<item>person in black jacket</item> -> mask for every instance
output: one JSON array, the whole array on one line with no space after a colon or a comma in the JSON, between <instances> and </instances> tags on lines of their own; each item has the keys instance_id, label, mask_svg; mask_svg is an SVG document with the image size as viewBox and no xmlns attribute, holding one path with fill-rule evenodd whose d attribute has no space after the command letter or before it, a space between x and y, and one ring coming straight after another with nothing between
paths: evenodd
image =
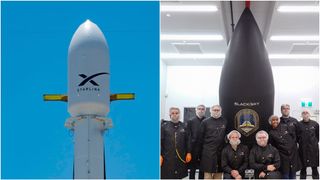
<instances>
[{"instance_id":1,"label":"person in black jacket","mask_svg":"<svg viewBox=\"0 0 320 180\"><path fill-rule=\"evenodd\" d=\"M203 105L198 105L195 110L196 110L196 116L187 123L188 132L190 133L191 143L192 150L191 151L192 159L190 163L189 164L190 170L189 175L189 179L195 179L196 168L197 169L199 169L200 161L198 142L198 136L201 122L205 119L205 115L206 107ZM198 179L202 179L204 178L204 174L203 171L199 171L199 174Z\"/></svg>"},{"instance_id":2,"label":"person in black jacket","mask_svg":"<svg viewBox=\"0 0 320 180\"><path fill-rule=\"evenodd\" d=\"M173 107L170 110L170 115L171 121L165 122L161 125L161 154L160 158L161 170L161 179L182 179L188 175L187 168L187 163L191 161L191 142L185 124L179 121L180 116L180 112L179 108Z\"/></svg>"},{"instance_id":3,"label":"person in black jacket","mask_svg":"<svg viewBox=\"0 0 320 180\"><path fill-rule=\"evenodd\" d=\"M222 152L221 163L222 168L224 172L223 177L225 179L243 179L245 176L245 169L246 171L248 165L248 161L249 151L247 146L240 144L241 140L240 142L241 135L238 131L234 130L227 135L227 137L229 141L229 145L228 145L224 148Z\"/></svg>"},{"instance_id":4,"label":"person in black jacket","mask_svg":"<svg viewBox=\"0 0 320 180\"><path fill-rule=\"evenodd\" d=\"M319 144L318 146L319 140L319 125L317 122L310 119L310 114L308 110L303 110L302 113L303 120L299 122L299 124L301 128L301 137L299 143L300 156L302 160L303 167L300 173L300 179L306 179L306 168L311 166L312 170L312 178L315 179L319 179L319 175L317 167L319 166Z\"/></svg>"},{"instance_id":5,"label":"person in black jacket","mask_svg":"<svg viewBox=\"0 0 320 180\"><path fill-rule=\"evenodd\" d=\"M301 164L298 152L298 149L293 132L290 132L288 127L287 124L281 124L280 121L279 117L275 115L271 115L269 119L269 122L272 128L269 132L270 139L270 143L275 147L278 149L280 156L281 161L281 165L280 170L284 179L296 179L296 172L300 170L301 168Z\"/></svg>"},{"instance_id":6,"label":"person in black jacket","mask_svg":"<svg viewBox=\"0 0 320 180\"><path fill-rule=\"evenodd\" d=\"M221 115L221 108L219 105L215 105L210 108L211 113L211 117L207 118L208 119L203 120L200 126L199 137L199 146L201 150L200 170L204 171L204 179L213 179L213 177L217 177L221 171L219 165L221 151L223 147L226 127L226 121Z\"/></svg>"},{"instance_id":7,"label":"person in black jacket","mask_svg":"<svg viewBox=\"0 0 320 180\"><path fill-rule=\"evenodd\" d=\"M298 120L295 118L290 116L290 105L288 104L282 104L281 107L281 112L282 116L280 118L280 123L282 124L286 124L288 126L290 133L294 135L294 139L296 143L298 143L298 139L301 132L299 127Z\"/></svg>"},{"instance_id":8,"label":"person in black jacket","mask_svg":"<svg viewBox=\"0 0 320 180\"><path fill-rule=\"evenodd\" d=\"M249 165L255 172L255 178L264 179L280 179L282 174L278 171L280 167L280 158L278 150L270 144L268 144L268 133L265 131L261 130L256 133L256 137L257 145L253 146L250 152L249 159Z\"/></svg>"}]
</instances>

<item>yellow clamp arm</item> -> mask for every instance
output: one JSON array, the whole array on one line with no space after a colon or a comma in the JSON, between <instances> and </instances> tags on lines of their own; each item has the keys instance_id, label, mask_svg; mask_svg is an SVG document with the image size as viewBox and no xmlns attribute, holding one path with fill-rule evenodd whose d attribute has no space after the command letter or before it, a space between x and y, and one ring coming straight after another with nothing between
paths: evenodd
<instances>
[{"instance_id":1,"label":"yellow clamp arm","mask_svg":"<svg viewBox=\"0 0 320 180\"><path fill-rule=\"evenodd\" d=\"M43 96L43 100L46 101L62 101L66 102L68 101L68 97L67 95L59 94L44 94Z\"/></svg>"},{"instance_id":2,"label":"yellow clamp arm","mask_svg":"<svg viewBox=\"0 0 320 180\"><path fill-rule=\"evenodd\" d=\"M111 94L110 97L110 101L121 100L134 100L135 98L135 94L133 93L120 93L118 94Z\"/></svg>"},{"instance_id":3,"label":"yellow clamp arm","mask_svg":"<svg viewBox=\"0 0 320 180\"><path fill-rule=\"evenodd\" d=\"M66 102L68 101L68 97L67 95L59 94L44 94L43 97L44 101L62 101ZM118 94L111 94L110 97L110 101L121 100L134 100L135 98L135 94L133 93L120 93Z\"/></svg>"}]
</instances>

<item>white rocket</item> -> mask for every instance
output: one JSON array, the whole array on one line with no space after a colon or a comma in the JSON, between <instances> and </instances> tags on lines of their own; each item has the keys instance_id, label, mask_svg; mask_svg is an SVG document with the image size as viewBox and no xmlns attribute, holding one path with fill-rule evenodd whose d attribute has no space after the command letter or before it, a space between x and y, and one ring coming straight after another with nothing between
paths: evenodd
<instances>
[{"instance_id":1,"label":"white rocket","mask_svg":"<svg viewBox=\"0 0 320 180\"><path fill-rule=\"evenodd\" d=\"M97 25L88 20L81 24L74 34L70 43L68 54L68 95L51 94L43 96L45 101L68 101L68 112L72 116L65 121L65 126L74 131L74 170L73 174L75 179L105 179L105 174L104 144L103 135L105 130L112 127L112 120L105 118L109 111L110 100L125 100L134 99L134 94L114 94L110 96L110 87L109 89L110 73L109 48L106 40L102 32Z\"/></svg>"},{"instance_id":2,"label":"white rocket","mask_svg":"<svg viewBox=\"0 0 320 180\"><path fill-rule=\"evenodd\" d=\"M93 114L104 116L109 112L110 97L109 82L110 77L109 58L109 48L106 40L103 34L97 25L88 20L80 25L73 36L69 46L68 57L68 111L73 117L75 116Z\"/></svg>"}]
</instances>

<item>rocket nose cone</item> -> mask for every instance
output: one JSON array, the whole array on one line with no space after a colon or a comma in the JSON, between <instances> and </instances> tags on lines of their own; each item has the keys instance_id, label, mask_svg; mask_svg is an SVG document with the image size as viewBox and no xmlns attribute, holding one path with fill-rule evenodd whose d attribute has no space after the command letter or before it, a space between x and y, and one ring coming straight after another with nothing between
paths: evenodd
<instances>
[{"instance_id":1,"label":"rocket nose cone","mask_svg":"<svg viewBox=\"0 0 320 180\"><path fill-rule=\"evenodd\" d=\"M240 17L233 34L228 48L227 53L226 59L239 59L243 59L243 61L254 61L258 59L267 59L268 62L268 57L263 38L257 23L250 9L246 7ZM244 56L240 58L239 55L243 55Z\"/></svg>"},{"instance_id":2,"label":"rocket nose cone","mask_svg":"<svg viewBox=\"0 0 320 180\"><path fill-rule=\"evenodd\" d=\"M88 19L86 21L79 26L79 28L83 26L84 30L88 32L93 33L95 31L101 31L99 27L94 23Z\"/></svg>"},{"instance_id":3,"label":"rocket nose cone","mask_svg":"<svg viewBox=\"0 0 320 180\"><path fill-rule=\"evenodd\" d=\"M243 92L242 96L246 95L250 95L257 94L261 88L261 93L265 89L270 89L270 87L273 87L273 80L271 66L269 61L268 54L262 35L256 22L254 17L249 8L245 8L237 24L228 47L221 75L220 82L224 81L227 82L233 82L226 85L226 83L220 84L220 88L225 90L232 91L241 87L245 85L249 87L252 87L252 84L259 84L258 88L253 88L246 89L245 94ZM248 80L243 82L243 79Z\"/></svg>"},{"instance_id":4,"label":"rocket nose cone","mask_svg":"<svg viewBox=\"0 0 320 180\"><path fill-rule=\"evenodd\" d=\"M258 27L258 26L254 17L250 9L249 8L245 8L240 17L238 22L236 26L236 29L239 25L240 26L245 23L248 23L250 27L251 26L255 26Z\"/></svg>"},{"instance_id":5,"label":"rocket nose cone","mask_svg":"<svg viewBox=\"0 0 320 180\"><path fill-rule=\"evenodd\" d=\"M73 49L79 46L86 45L90 46L99 44L100 45L108 47L107 42L102 32L98 26L94 23L89 20L86 20L85 22L80 25L74 34L72 38L71 42L69 46L69 52Z\"/></svg>"},{"instance_id":6,"label":"rocket nose cone","mask_svg":"<svg viewBox=\"0 0 320 180\"><path fill-rule=\"evenodd\" d=\"M84 23L92 23L88 18Z\"/></svg>"}]
</instances>

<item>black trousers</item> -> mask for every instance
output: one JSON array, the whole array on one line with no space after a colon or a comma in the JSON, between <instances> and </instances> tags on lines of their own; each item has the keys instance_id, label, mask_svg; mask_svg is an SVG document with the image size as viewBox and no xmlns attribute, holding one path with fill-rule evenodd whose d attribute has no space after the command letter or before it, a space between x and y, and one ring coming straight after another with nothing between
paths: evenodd
<instances>
[{"instance_id":1,"label":"black trousers","mask_svg":"<svg viewBox=\"0 0 320 180\"><path fill-rule=\"evenodd\" d=\"M199 169L199 163L200 165L199 161L191 161L189 165L190 172L189 173L189 179L195 179L196 169ZM204 179L204 172L199 170L199 174L198 179Z\"/></svg>"},{"instance_id":2,"label":"black trousers","mask_svg":"<svg viewBox=\"0 0 320 180\"><path fill-rule=\"evenodd\" d=\"M312 171L312 178L315 179L319 179L319 173L317 167L311 167ZM306 179L306 171L307 167L303 167L300 172L300 179Z\"/></svg>"}]
</instances>

